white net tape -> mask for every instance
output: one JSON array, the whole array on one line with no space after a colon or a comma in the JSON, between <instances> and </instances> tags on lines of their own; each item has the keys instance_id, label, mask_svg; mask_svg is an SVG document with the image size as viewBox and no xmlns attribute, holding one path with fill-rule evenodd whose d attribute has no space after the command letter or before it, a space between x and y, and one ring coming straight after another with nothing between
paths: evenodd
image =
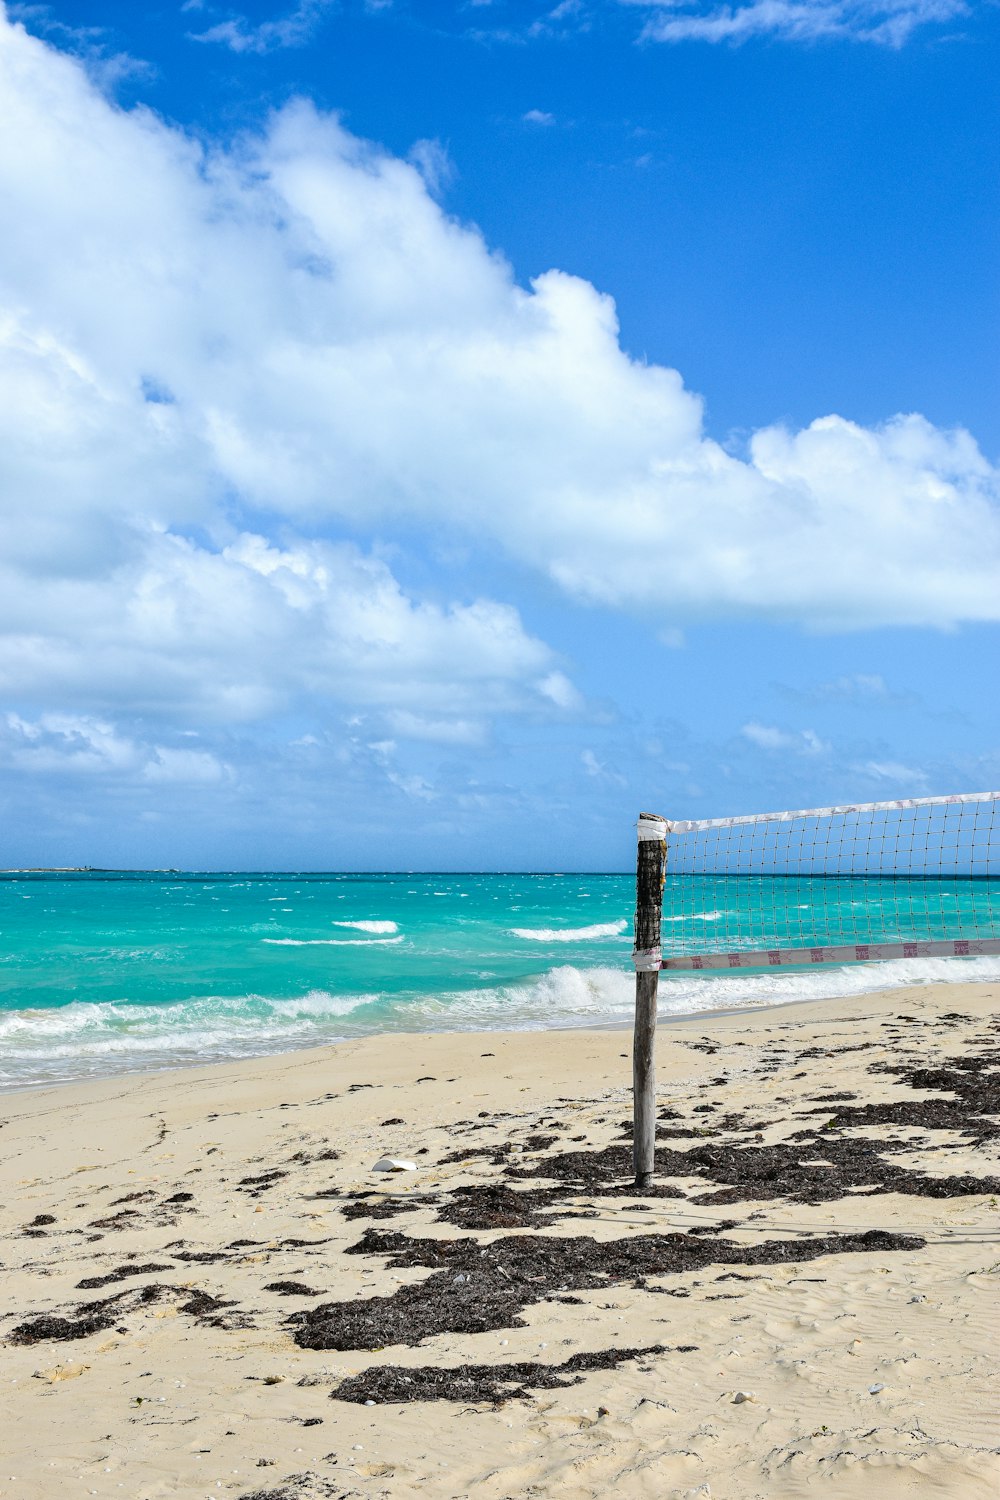
<instances>
[{"instance_id":1,"label":"white net tape","mask_svg":"<svg viewBox=\"0 0 1000 1500\"><path fill-rule=\"evenodd\" d=\"M883 958L968 955L1000 951L1000 791L838 806L706 820L667 821L667 856L662 937L664 969L730 969L870 961Z\"/></svg>"},{"instance_id":2,"label":"white net tape","mask_svg":"<svg viewBox=\"0 0 1000 1500\"><path fill-rule=\"evenodd\" d=\"M663 819L669 832L677 834L696 831L767 822L784 822L807 818L819 819L855 813L862 814L965 804L994 802L1000 800L1000 791L988 791L979 793L955 794L935 797L843 804L820 808L741 815L733 817L703 820L673 821Z\"/></svg>"}]
</instances>

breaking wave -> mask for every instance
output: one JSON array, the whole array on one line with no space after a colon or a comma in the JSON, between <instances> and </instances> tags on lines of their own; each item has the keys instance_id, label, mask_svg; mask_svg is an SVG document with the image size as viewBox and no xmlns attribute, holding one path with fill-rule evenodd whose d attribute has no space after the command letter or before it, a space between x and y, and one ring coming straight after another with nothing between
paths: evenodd
<instances>
[{"instance_id":1,"label":"breaking wave","mask_svg":"<svg viewBox=\"0 0 1000 1500\"><path fill-rule=\"evenodd\" d=\"M528 1030L630 1023L635 983L631 971L610 965L588 968L564 964L526 981L478 988L442 989L434 995L368 993L345 995L314 988L293 999L252 994L234 997L210 995L158 1005L76 1001L64 1005L0 1012L0 1086L13 1087L246 1058L384 1032ZM776 974L663 975L659 989L660 1018L858 995L898 987L943 982L1000 980L1000 955L964 959L905 959L885 963Z\"/></svg>"},{"instance_id":2,"label":"breaking wave","mask_svg":"<svg viewBox=\"0 0 1000 1500\"><path fill-rule=\"evenodd\" d=\"M523 939L549 943L556 942L571 942L620 936L629 925L625 919L610 923L601 923L575 928L511 928L512 934Z\"/></svg>"},{"instance_id":3,"label":"breaking wave","mask_svg":"<svg viewBox=\"0 0 1000 1500\"><path fill-rule=\"evenodd\" d=\"M390 934L399 932L398 925L395 921L387 920L369 920L347 921L340 920L330 923L335 927L352 929L372 934Z\"/></svg>"},{"instance_id":4,"label":"breaking wave","mask_svg":"<svg viewBox=\"0 0 1000 1500\"><path fill-rule=\"evenodd\" d=\"M397 944L403 942L403 936L399 935L394 937L342 939L326 938L303 939L293 938L261 938L262 943L277 946L363 946L368 947L373 946ZM357 924L334 924L337 925L352 926Z\"/></svg>"}]
</instances>

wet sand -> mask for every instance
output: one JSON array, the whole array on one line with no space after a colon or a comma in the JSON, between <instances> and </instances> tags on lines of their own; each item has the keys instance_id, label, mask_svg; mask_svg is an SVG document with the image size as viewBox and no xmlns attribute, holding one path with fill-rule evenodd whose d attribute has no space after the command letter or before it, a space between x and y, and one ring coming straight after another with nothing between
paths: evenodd
<instances>
[{"instance_id":1,"label":"wet sand","mask_svg":"<svg viewBox=\"0 0 1000 1500\"><path fill-rule=\"evenodd\" d=\"M1000 1490L1000 986L923 986L781 1009L696 1017L662 1028L659 1044L659 1179L648 1197L629 1186L629 1037L619 1031L393 1036L229 1065L10 1094L1 1108L0 1496L12 1500L69 1495L309 1500L319 1497L651 1497L918 1496L992 1497ZM387 1174L371 1170L383 1154L411 1161L417 1170Z\"/></svg>"}]
</instances>

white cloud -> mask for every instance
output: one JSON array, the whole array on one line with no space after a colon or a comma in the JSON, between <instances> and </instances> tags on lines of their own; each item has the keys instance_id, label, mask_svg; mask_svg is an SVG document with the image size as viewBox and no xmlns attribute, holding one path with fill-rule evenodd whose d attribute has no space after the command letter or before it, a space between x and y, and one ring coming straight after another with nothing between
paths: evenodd
<instances>
[{"instance_id":1,"label":"white cloud","mask_svg":"<svg viewBox=\"0 0 1000 1500\"><path fill-rule=\"evenodd\" d=\"M151 758L143 765L143 777L150 782L213 785L226 778L226 767L210 752L155 746Z\"/></svg>"},{"instance_id":2,"label":"white cloud","mask_svg":"<svg viewBox=\"0 0 1000 1500\"><path fill-rule=\"evenodd\" d=\"M555 124L555 116L547 111L540 110L536 108L531 108L522 115L522 119L525 123L543 126L550 126Z\"/></svg>"},{"instance_id":3,"label":"white cloud","mask_svg":"<svg viewBox=\"0 0 1000 1500\"><path fill-rule=\"evenodd\" d=\"M883 701L892 696L883 676L877 673L856 673L842 676L833 681L821 684L815 691L817 696L840 700Z\"/></svg>"},{"instance_id":4,"label":"white cloud","mask_svg":"<svg viewBox=\"0 0 1000 1500\"><path fill-rule=\"evenodd\" d=\"M740 734L759 748L766 750L788 750L803 755L822 755L829 752L830 746L825 742L811 729L792 732L752 721L741 727Z\"/></svg>"},{"instance_id":5,"label":"white cloud","mask_svg":"<svg viewBox=\"0 0 1000 1500\"><path fill-rule=\"evenodd\" d=\"M483 744L488 737L488 725L483 719L435 718L408 710L391 710L386 716L390 729L404 739L456 746L477 746Z\"/></svg>"},{"instance_id":6,"label":"white cloud","mask_svg":"<svg viewBox=\"0 0 1000 1500\"><path fill-rule=\"evenodd\" d=\"M10 712L0 723L0 764L33 774L136 779L154 783L170 783L187 786L220 784L231 776L231 769L210 752L145 743L123 735L113 724L93 716L58 713L43 714L33 722Z\"/></svg>"},{"instance_id":7,"label":"white cloud","mask_svg":"<svg viewBox=\"0 0 1000 1500\"><path fill-rule=\"evenodd\" d=\"M201 33L190 33L190 40L206 43L220 43L237 53L263 54L276 50L305 45L312 37L319 22L330 7L332 0L301 0L291 12L275 19L255 24L242 15L214 24ZM181 9L205 8L185 6Z\"/></svg>"},{"instance_id":8,"label":"white cloud","mask_svg":"<svg viewBox=\"0 0 1000 1500\"><path fill-rule=\"evenodd\" d=\"M83 576L30 577L0 564L6 602L0 605L0 689L9 701L25 702L54 695L62 702L101 703L105 708L193 716L203 722L247 721L322 700L434 715L467 725L470 709L483 721L496 713L534 711L540 714L575 706L569 682L563 699L552 692L553 653L525 632L515 609L489 600L446 606L416 601L405 594L386 565L348 545L312 542L281 548L252 533L241 533L218 552L149 527L119 542L119 553L106 570L94 565Z\"/></svg>"},{"instance_id":9,"label":"white cloud","mask_svg":"<svg viewBox=\"0 0 1000 1500\"><path fill-rule=\"evenodd\" d=\"M534 15L512 20L508 7L491 22L492 0L465 0L452 8L459 28L473 36L514 43L569 38L591 29L603 13L632 9L642 17L639 33L641 41L730 43L737 46L758 36L801 45L834 38L900 48L924 27L945 25L972 15L970 0L749 0L745 3L720 3L716 0L595 0L563 0L554 6L539 0ZM241 15L230 15L192 36L191 40L223 44L238 53L260 53L307 44L334 0L303 0L288 13L258 24ZM48 6L9 6L11 14L28 16L37 30L41 27L37 16ZM449 22L440 0L428 9L430 24L436 27ZM521 117L530 123L551 124L554 118L546 111L532 108ZM219 15L219 6L199 2L180 9ZM365 0L367 11L390 10L394 0ZM68 34L71 29L51 20L48 35ZM474 26L468 27L470 10L474 12Z\"/></svg>"},{"instance_id":10,"label":"white cloud","mask_svg":"<svg viewBox=\"0 0 1000 1500\"><path fill-rule=\"evenodd\" d=\"M970 14L966 0L753 0L746 5L701 4L696 0L682 0L676 5L660 0L618 0L622 4L642 6L654 12L641 32L645 39L676 43L692 40L738 44L755 37L766 36L789 42L812 42L823 39L839 38L899 48L921 27L946 23Z\"/></svg>"},{"instance_id":11,"label":"white cloud","mask_svg":"<svg viewBox=\"0 0 1000 1500\"><path fill-rule=\"evenodd\" d=\"M436 800L438 793L427 781L424 777L416 774L402 774L391 770L388 774L388 780L408 797L412 799L428 802Z\"/></svg>"},{"instance_id":12,"label":"white cloud","mask_svg":"<svg viewBox=\"0 0 1000 1500\"><path fill-rule=\"evenodd\" d=\"M822 700L869 703L882 703L899 700L899 696L891 692L883 676L878 673L855 673L841 676L835 680L819 684L810 695Z\"/></svg>"},{"instance_id":13,"label":"white cloud","mask_svg":"<svg viewBox=\"0 0 1000 1500\"><path fill-rule=\"evenodd\" d=\"M537 682L536 689L543 697L560 709L572 712L583 708L583 699L566 675L559 671L553 671Z\"/></svg>"},{"instance_id":14,"label":"white cloud","mask_svg":"<svg viewBox=\"0 0 1000 1500\"><path fill-rule=\"evenodd\" d=\"M897 786L923 787L927 783L928 777L924 771L896 761L883 761L869 760L862 763L857 763L851 767L853 772L873 781L890 783Z\"/></svg>"},{"instance_id":15,"label":"white cloud","mask_svg":"<svg viewBox=\"0 0 1000 1500\"><path fill-rule=\"evenodd\" d=\"M416 167L432 195L437 196L454 180L456 173L454 164L445 146L438 139L422 139L415 142L408 154L408 160Z\"/></svg>"},{"instance_id":16,"label":"white cloud","mask_svg":"<svg viewBox=\"0 0 1000 1500\"><path fill-rule=\"evenodd\" d=\"M623 787L627 785L626 779L618 771L599 760L595 753L589 748L581 751L580 760L585 772L589 777Z\"/></svg>"},{"instance_id":17,"label":"white cloud","mask_svg":"<svg viewBox=\"0 0 1000 1500\"><path fill-rule=\"evenodd\" d=\"M676 371L630 359L620 346L613 303L583 280L552 270L524 290L477 233L447 218L417 168L358 140L302 100L275 114L263 133L209 149L142 109L123 111L103 97L80 64L10 23L0 10L0 84L9 126L0 136L4 231L0 245L0 682L9 701L104 715L120 710L189 715L193 722L246 720L326 698L382 715L389 733L470 743L497 713L577 713L582 702L551 650L527 631L513 608L495 601L424 602L406 592L377 553L318 538L347 526L371 537L405 525L453 545L499 550L539 570L576 598L649 616L672 642L681 621L715 615L754 616L828 628L1000 619L1000 481L967 432L944 432L912 414L869 429L832 416L798 431L763 429L740 460L704 436L701 405Z\"/></svg>"},{"instance_id":18,"label":"white cloud","mask_svg":"<svg viewBox=\"0 0 1000 1500\"><path fill-rule=\"evenodd\" d=\"M676 627L663 627L657 633L657 638L661 644L671 650L683 650L686 643L683 631Z\"/></svg>"}]
</instances>

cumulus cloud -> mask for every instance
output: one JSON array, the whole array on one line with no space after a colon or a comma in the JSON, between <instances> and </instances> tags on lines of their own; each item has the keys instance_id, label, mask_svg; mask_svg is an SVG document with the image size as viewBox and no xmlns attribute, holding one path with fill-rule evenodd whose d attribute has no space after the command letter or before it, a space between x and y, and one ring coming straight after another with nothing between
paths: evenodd
<instances>
[{"instance_id":1,"label":"cumulus cloud","mask_svg":"<svg viewBox=\"0 0 1000 1500\"><path fill-rule=\"evenodd\" d=\"M10 712L0 723L0 764L29 773L108 778L131 776L150 783L167 783L191 786L214 786L232 777L232 769L208 751L141 742L122 734L116 725L85 714L47 713L32 721Z\"/></svg>"},{"instance_id":2,"label":"cumulus cloud","mask_svg":"<svg viewBox=\"0 0 1000 1500\"><path fill-rule=\"evenodd\" d=\"M538 570L577 600L643 614L672 640L679 622L706 616L760 616L823 629L1000 618L999 476L965 431L944 432L914 414L868 428L828 415L799 431L765 428L737 458L704 434L701 403L674 370L631 359L621 347L613 302L584 280L552 270L524 289L477 232L450 219L428 190L428 152L414 166L350 135L336 119L299 100L274 115L261 132L208 147L142 109L120 110L77 63L0 14L0 88L8 123L0 138L0 190L7 209L0 247L0 463L6 504L0 522L0 681L9 701L106 715L117 706L242 721L327 698L382 713L392 734L481 743L496 713L578 713L582 701L552 651L527 631L514 608L494 600L423 601L404 590L380 552L328 539L339 534L391 535L396 527L511 557Z\"/></svg>"},{"instance_id":3,"label":"cumulus cloud","mask_svg":"<svg viewBox=\"0 0 1000 1500\"><path fill-rule=\"evenodd\" d=\"M675 43L694 40L712 43L726 42L737 45L756 37L769 37L788 42L812 42L823 39L838 38L899 48L921 27L953 21L971 13L966 0L754 0L744 5L699 4L697 0L683 0L675 6L660 0L618 0L622 4L642 6L654 12L642 30L644 39Z\"/></svg>"},{"instance_id":4,"label":"cumulus cloud","mask_svg":"<svg viewBox=\"0 0 1000 1500\"><path fill-rule=\"evenodd\" d=\"M25 702L55 695L61 703L101 703L105 709L187 716L214 723L250 721L322 700L451 717L483 734L491 714L571 706L552 693L553 652L525 632L515 609L490 600L448 606L414 600L404 592L386 565L348 545L314 542L283 548L245 532L217 551L150 527L118 542L120 554L109 568L97 566L56 577L0 564L0 689L9 701Z\"/></svg>"}]
</instances>

